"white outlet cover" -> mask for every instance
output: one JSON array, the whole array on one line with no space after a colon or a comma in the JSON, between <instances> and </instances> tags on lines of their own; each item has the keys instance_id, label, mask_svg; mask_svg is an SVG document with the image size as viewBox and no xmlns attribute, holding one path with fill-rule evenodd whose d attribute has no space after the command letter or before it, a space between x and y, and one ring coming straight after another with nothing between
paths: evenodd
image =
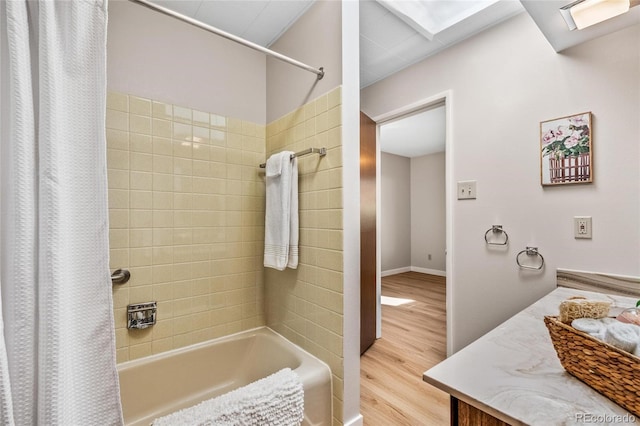
<instances>
[{"instance_id":1,"label":"white outlet cover","mask_svg":"<svg viewBox=\"0 0 640 426\"><path fill-rule=\"evenodd\" d=\"M574 237L577 239L592 239L592 216L574 216Z\"/></svg>"}]
</instances>

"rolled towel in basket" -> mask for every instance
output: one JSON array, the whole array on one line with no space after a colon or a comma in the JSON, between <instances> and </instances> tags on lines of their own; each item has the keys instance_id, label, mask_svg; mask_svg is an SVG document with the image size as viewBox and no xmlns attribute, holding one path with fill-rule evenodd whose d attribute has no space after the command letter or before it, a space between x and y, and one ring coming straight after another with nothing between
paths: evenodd
<instances>
[{"instance_id":1,"label":"rolled towel in basket","mask_svg":"<svg viewBox=\"0 0 640 426\"><path fill-rule=\"evenodd\" d=\"M571 323L572 327L578 330L586 333L599 340L604 340L604 336L607 325L603 321L603 319L585 318L574 319Z\"/></svg>"},{"instance_id":2,"label":"rolled towel in basket","mask_svg":"<svg viewBox=\"0 0 640 426\"><path fill-rule=\"evenodd\" d=\"M604 336L604 341L622 350L633 353L636 348L640 334L640 327L635 325L618 322L612 322L607 327Z\"/></svg>"},{"instance_id":3,"label":"rolled towel in basket","mask_svg":"<svg viewBox=\"0 0 640 426\"><path fill-rule=\"evenodd\" d=\"M272 375L225 394L193 406L154 420L151 426L226 426L249 425L291 426L301 425L304 415L304 396L302 383L298 375L289 368L285 368Z\"/></svg>"}]
</instances>

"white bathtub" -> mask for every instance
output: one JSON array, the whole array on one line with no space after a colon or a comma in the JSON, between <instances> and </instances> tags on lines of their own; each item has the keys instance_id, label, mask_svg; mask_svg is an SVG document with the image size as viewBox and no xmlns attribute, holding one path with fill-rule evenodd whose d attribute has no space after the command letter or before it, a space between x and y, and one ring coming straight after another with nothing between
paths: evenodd
<instances>
[{"instance_id":1,"label":"white bathtub","mask_svg":"<svg viewBox=\"0 0 640 426\"><path fill-rule=\"evenodd\" d=\"M122 363L118 367L125 424L129 426L147 426L155 419L243 386L288 367L295 371L302 379L304 391L304 425L331 425L332 413L331 373L327 365L267 327L262 327L141 359Z\"/></svg>"}]
</instances>

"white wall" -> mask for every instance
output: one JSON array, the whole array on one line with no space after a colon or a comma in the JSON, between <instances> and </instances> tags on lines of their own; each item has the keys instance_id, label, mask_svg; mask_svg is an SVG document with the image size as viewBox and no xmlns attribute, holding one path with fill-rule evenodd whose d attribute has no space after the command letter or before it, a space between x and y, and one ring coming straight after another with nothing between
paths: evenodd
<instances>
[{"instance_id":1,"label":"white wall","mask_svg":"<svg viewBox=\"0 0 640 426\"><path fill-rule=\"evenodd\" d=\"M269 123L342 84L342 71L341 48L342 40L341 1L316 1L308 11L295 22L270 48L276 52L284 54L313 67L324 67L325 75L322 80L317 80L317 75L270 57L267 60L267 122Z\"/></svg>"},{"instance_id":2,"label":"white wall","mask_svg":"<svg viewBox=\"0 0 640 426\"><path fill-rule=\"evenodd\" d=\"M343 267L344 281L343 294L344 328L343 336L344 370L343 423L347 426L361 426L364 421L360 411L360 257L360 128L359 29L359 2L351 1L341 1L341 23L342 45L341 57L342 85L342 117L343 207Z\"/></svg>"},{"instance_id":3,"label":"white wall","mask_svg":"<svg viewBox=\"0 0 640 426\"><path fill-rule=\"evenodd\" d=\"M452 313L452 341L454 350L458 350L554 288L556 267L640 276L640 175L638 166L640 154L640 26L634 26L556 54L527 14L522 14L363 90L361 98L363 112L374 117L451 89L451 106L453 160L453 180L478 180L477 201L454 201L452 209L453 230ZM539 121L584 111L592 111L594 115L594 183L550 188L540 186L539 153ZM527 245L539 247L548 262L542 273L519 270L515 263L515 255ZM483 234L493 224L502 224L511 237L507 250L491 250L485 245ZM593 240L574 240L572 218L575 214L593 216Z\"/></svg>"},{"instance_id":4,"label":"white wall","mask_svg":"<svg viewBox=\"0 0 640 426\"><path fill-rule=\"evenodd\" d=\"M446 228L445 205L445 152L410 158L381 152L381 230L381 269L383 273L408 268L419 270L445 271ZM431 254L431 261L427 258Z\"/></svg>"},{"instance_id":5,"label":"white wall","mask_svg":"<svg viewBox=\"0 0 640 426\"><path fill-rule=\"evenodd\" d=\"M381 230L381 268L383 272L397 269L411 267L411 261L411 187L410 158L382 152L380 164L381 170Z\"/></svg>"},{"instance_id":6,"label":"white wall","mask_svg":"<svg viewBox=\"0 0 640 426\"><path fill-rule=\"evenodd\" d=\"M266 114L266 58L263 54L188 24L128 1L110 1L108 6L107 77L108 90L131 94L249 121L264 125Z\"/></svg>"},{"instance_id":7,"label":"white wall","mask_svg":"<svg viewBox=\"0 0 640 426\"><path fill-rule=\"evenodd\" d=\"M411 158L410 167L411 173L411 266L439 271L446 271L446 259L445 254L446 244L445 189L445 152ZM431 260L427 259L430 253Z\"/></svg>"}]
</instances>

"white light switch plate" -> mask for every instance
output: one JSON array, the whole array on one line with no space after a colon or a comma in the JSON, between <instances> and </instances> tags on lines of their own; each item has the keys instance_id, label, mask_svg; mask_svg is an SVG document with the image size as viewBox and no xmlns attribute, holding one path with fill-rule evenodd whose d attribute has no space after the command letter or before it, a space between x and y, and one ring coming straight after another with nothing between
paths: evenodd
<instances>
[{"instance_id":1,"label":"white light switch plate","mask_svg":"<svg viewBox=\"0 0 640 426\"><path fill-rule=\"evenodd\" d=\"M592 239L592 217L588 216L574 216L574 237L577 239Z\"/></svg>"},{"instance_id":2,"label":"white light switch plate","mask_svg":"<svg viewBox=\"0 0 640 426\"><path fill-rule=\"evenodd\" d=\"M458 193L457 200L467 199L476 199L476 181L458 181L457 185Z\"/></svg>"}]
</instances>

